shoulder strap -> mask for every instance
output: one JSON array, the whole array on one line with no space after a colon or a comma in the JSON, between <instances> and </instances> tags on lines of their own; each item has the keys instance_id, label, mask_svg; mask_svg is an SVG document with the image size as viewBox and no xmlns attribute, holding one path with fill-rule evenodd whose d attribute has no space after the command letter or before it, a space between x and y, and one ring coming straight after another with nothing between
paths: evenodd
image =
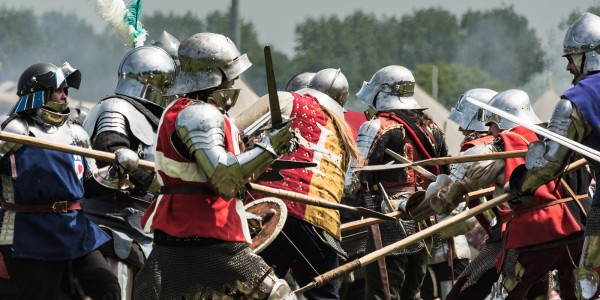
<instances>
[{"instance_id":1,"label":"shoulder strap","mask_svg":"<svg viewBox=\"0 0 600 300\"><path fill-rule=\"evenodd\" d=\"M401 118L393 113L384 112L377 115L379 116L386 117L392 119L397 122L403 125L408 133L415 143L423 155L425 155L427 159L434 158L439 156L436 152L433 145L430 143L426 143L428 146L424 145L423 141L428 139L425 133L419 128L415 129L416 125L412 124ZM435 166L436 171L439 175L439 166Z\"/></svg>"}]
</instances>

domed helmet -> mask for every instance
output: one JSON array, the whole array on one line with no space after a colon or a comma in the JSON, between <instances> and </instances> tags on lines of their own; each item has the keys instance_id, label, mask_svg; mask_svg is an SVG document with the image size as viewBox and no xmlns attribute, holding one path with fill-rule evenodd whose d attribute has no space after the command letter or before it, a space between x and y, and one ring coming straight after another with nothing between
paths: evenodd
<instances>
[{"instance_id":1,"label":"domed helmet","mask_svg":"<svg viewBox=\"0 0 600 300\"><path fill-rule=\"evenodd\" d=\"M414 96L415 80L411 71L404 67L395 65L391 65L381 69L374 74L369 82L364 82L360 91L356 94L359 100L378 111L394 109L404 109L408 110L413 109L427 109L422 107L415 101Z\"/></svg>"},{"instance_id":2,"label":"domed helmet","mask_svg":"<svg viewBox=\"0 0 600 300\"><path fill-rule=\"evenodd\" d=\"M172 86L175 79L176 67L174 61L166 51L161 48L153 46L144 46L135 48L127 53L121 62L118 72L119 79L115 91L116 94L127 96L142 101L147 101L160 106L165 107L171 99L163 94Z\"/></svg>"},{"instance_id":3,"label":"domed helmet","mask_svg":"<svg viewBox=\"0 0 600 300\"><path fill-rule=\"evenodd\" d=\"M73 88L78 89L81 81L81 72L71 66L67 61L60 68L50 63L37 63L27 68L20 76L17 86L17 94L20 98L11 113L16 113L36 109L38 114L46 122L52 125L60 125L66 120L69 114L68 109L68 102L60 103L49 101L51 90L56 90L64 88Z\"/></svg>"},{"instance_id":4,"label":"domed helmet","mask_svg":"<svg viewBox=\"0 0 600 300\"><path fill-rule=\"evenodd\" d=\"M585 65L583 70L579 70L582 75L590 71L600 70L600 55L597 51L600 46L600 17L586 12L573 23L566 32L563 44L563 56L574 55L581 54L585 56Z\"/></svg>"},{"instance_id":5,"label":"domed helmet","mask_svg":"<svg viewBox=\"0 0 600 300\"><path fill-rule=\"evenodd\" d=\"M183 94L210 89L219 86L222 82L232 80L238 77L252 65L246 54L241 55L234 43L224 35L212 33L197 33L183 41L179 46L178 55L180 62L180 71L177 77L174 85L167 93L167 95Z\"/></svg>"},{"instance_id":6,"label":"domed helmet","mask_svg":"<svg viewBox=\"0 0 600 300\"><path fill-rule=\"evenodd\" d=\"M515 89L511 89L500 93L495 96L490 100L489 105L506 112L522 120L535 124L542 123L533 110L531 106L529 97L527 93L521 90ZM498 124L499 129L506 130L519 125L492 113L488 113L484 116L486 125L493 123Z\"/></svg>"},{"instance_id":7,"label":"domed helmet","mask_svg":"<svg viewBox=\"0 0 600 300\"><path fill-rule=\"evenodd\" d=\"M483 103L488 104L493 97L499 93L490 89L482 88L477 88L466 91L458 100L457 104L451 110L448 118L458 124L463 130L480 131L487 131L487 127L484 122L477 117L477 114L480 108L465 99L468 98L476 100Z\"/></svg>"},{"instance_id":8,"label":"domed helmet","mask_svg":"<svg viewBox=\"0 0 600 300\"><path fill-rule=\"evenodd\" d=\"M180 45L180 41L164 30L158 39L151 44L155 46L159 47L165 50L171 57L174 61L178 69L179 67L178 49Z\"/></svg>"},{"instance_id":9,"label":"domed helmet","mask_svg":"<svg viewBox=\"0 0 600 300\"><path fill-rule=\"evenodd\" d=\"M311 79L314 77L315 73L311 72L303 72L298 74L291 78L289 82L287 83L285 91L289 92L296 91L307 87Z\"/></svg>"},{"instance_id":10,"label":"domed helmet","mask_svg":"<svg viewBox=\"0 0 600 300\"><path fill-rule=\"evenodd\" d=\"M347 99L348 95L349 87L348 82L345 76L340 69L327 68L320 71L315 74L310 81L307 86L308 87L319 91L326 94L334 100L341 106L343 107Z\"/></svg>"}]
</instances>

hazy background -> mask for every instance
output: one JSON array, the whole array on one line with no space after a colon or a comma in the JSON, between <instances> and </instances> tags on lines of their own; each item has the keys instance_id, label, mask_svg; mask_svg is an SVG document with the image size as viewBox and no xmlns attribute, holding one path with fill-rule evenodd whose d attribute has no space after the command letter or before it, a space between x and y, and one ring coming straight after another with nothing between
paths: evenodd
<instances>
[{"instance_id":1,"label":"hazy background","mask_svg":"<svg viewBox=\"0 0 600 300\"><path fill-rule=\"evenodd\" d=\"M541 44L544 69L522 82L512 83L508 87L525 89L533 100L543 94L546 76L552 72L554 88L559 95L570 86L570 75L565 71L566 61L560 54L565 28L558 28L574 12L581 13L590 7L599 5L599 1L520 0L500 1L464 0L460 1L436 0L403 1L317 0L286 1L282 0L240 0L240 14L242 22L252 25L259 44L263 46L268 44L292 61L298 55L301 44L296 33L297 26L307 20L334 17L342 19L359 11L373 15L380 19L391 17L401 18L430 7L441 8L459 17L469 11L488 11L495 8L510 7L519 15L527 18L528 28L533 29ZM65 48L82 53L93 62L93 69L81 69L84 74L81 91L72 91L72 96L87 101L96 101L112 92L116 83L116 73L120 57L116 55L108 59L100 59L102 52L114 51L121 41L100 41L96 44L77 45L79 38L70 35L71 29L64 26L58 29L51 26L52 20L51 16L40 21L50 28L45 34L62 40ZM95 34L110 31L105 21L96 14L93 0L1 0L0 9L31 9L34 15L30 18L38 18L51 10L83 19ZM142 16L148 16L157 12L179 15L190 14L205 22L209 22L206 16L217 11L227 13L232 1L213 1L172 0L166 1L144 0ZM5 74L14 82L22 70L41 59L33 55L35 49L44 47L46 43L33 40L28 44L30 48L19 51L19 56L7 58L18 60L5 63ZM373 73L372 68L358 74L346 74L351 80L350 93L355 94L360 87L357 78L368 81ZM504 53L499 50L497 56L517 56L525 60L530 54L524 49L516 53ZM263 80L253 78L254 87L260 95L264 93ZM260 54L249 54L256 68L260 67ZM285 83L289 78L278 78L279 89L283 89ZM320 63L329 67L340 67L344 70L352 69L344 65L328 65ZM206 28L189 28L190 32L201 32ZM160 29L149 33L150 38L158 36ZM0 37L0 50L4 43L13 43ZM431 87L429 80L423 80L419 84ZM30 33L23 29L22 35L25 39ZM450 97L455 98L461 91L455 91ZM489 65L494 63L495 58L490 58ZM289 73L284 73L281 77L290 77ZM2 24L1 26L15 26L15 24ZM187 36L177 36L181 41ZM57 65L63 61L51 61ZM464 50L472 45L463 45ZM74 67L82 66L79 61ZM68 56L63 59L73 61ZM493 78L495 72L489 72ZM338 40L331 40L332 45ZM433 44L437 41L426 41ZM387 45L376 45L383 48ZM243 52L249 51L241 47Z\"/></svg>"},{"instance_id":2,"label":"hazy background","mask_svg":"<svg viewBox=\"0 0 600 300\"><path fill-rule=\"evenodd\" d=\"M439 7L459 15L469 10L483 10L498 7L504 5L512 5L518 13L526 17L531 25L543 40L558 38L562 40L563 32L557 33L557 24L567 16L572 11L577 10L582 12L592 5L597 5L599 1L565 0L428 0L399 1L395 0L302 0L298 1L280 0L240 0L240 14L243 19L253 23L259 35L260 40L275 47L289 55L293 54L294 42L294 27L309 17L317 18L323 16L346 16L358 10L382 16L401 15L408 14L415 10L430 7ZM94 0L1 0L0 5L17 8L32 8L38 13L51 10L74 13L90 22L97 29L103 28L107 25L94 11ZM231 3L227 0L144 0L143 5L143 13L151 13L156 11L169 12L180 14L190 12L199 16L203 16L212 11L228 9Z\"/></svg>"}]
</instances>

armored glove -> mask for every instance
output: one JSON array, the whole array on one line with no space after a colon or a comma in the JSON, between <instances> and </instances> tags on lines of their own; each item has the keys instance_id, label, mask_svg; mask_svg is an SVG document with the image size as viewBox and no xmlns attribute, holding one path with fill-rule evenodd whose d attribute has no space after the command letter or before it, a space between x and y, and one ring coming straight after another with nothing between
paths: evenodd
<instances>
[{"instance_id":1,"label":"armored glove","mask_svg":"<svg viewBox=\"0 0 600 300\"><path fill-rule=\"evenodd\" d=\"M120 174L127 174L134 170L138 169L139 157L135 152L129 149L125 148L121 148L114 152L116 157L116 162L115 166L117 167Z\"/></svg>"},{"instance_id":2,"label":"armored glove","mask_svg":"<svg viewBox=\"0 0 600 300\"><path fill-rule=\"evenodd\" d=\"M97 182L106 187L113 189L118 189L135 188L135 185L129 179L128 174L137 169L139 160L138 154L131 150L126 148L122 148L115 151L116 161L108 166L94 170L92 175Z\"/></svg>"},{"instance_id":3,"label":"armored glove","mask_svg":"<svg viewBox=\"0 0 600 300\"><path fill-rule=\"evenodd\" d=\"M504 191L507 193L513 193L519 196L519 197L509 201L508 200L509 204L516 205L527 205L533 203L533 196L530 192L523 191L522 186L527 174L527 169L525 164L521 164L514 169L510 176L510 178L507 182L504 187Z\"/></svg>"},{"instance_id":4,"label":"armored glove","mask_svg":"<svg viewBox=\"0 0 600 300\"><path fill-rule=\"evenodd\" d=\"M291 123L293 122L289 122L280 128L276 128L267 130L266 133L261 142L256 145L270 152L276 157L283 155L288 154L294 151L297 147L298 143L291 129Z\"/></svg>"},{"instance_id":5,"label":"armored glove","mask_svg":"<svg viewBox=\"0 0 600 300\"><path fill-rule=\"evenodd\" d=\"M116 157L116 162L113 167L116 169L118 176L118 186L120 189L129 188L135 188L135 184L132 183L129 179L129 175L132 171L137 170L139 161L139 156L133 151L129 149L125 148L121 148L114 152Z\"/></svg>"},{"instance_id":6,"label":"armored glove","mask_svg":"<svg viewBox=\"0 0 600 300\"><path fill-rule=\"evenodd\" d=\"M450 214L457 205L453 203L453 199L447 199L443 196L448 192L449 188L453 181L445 174L441 174L437 176L436 181L428 186L425 196L424 201L430 205L433 210L440 214Z\"/></svg>"}]
</instances>

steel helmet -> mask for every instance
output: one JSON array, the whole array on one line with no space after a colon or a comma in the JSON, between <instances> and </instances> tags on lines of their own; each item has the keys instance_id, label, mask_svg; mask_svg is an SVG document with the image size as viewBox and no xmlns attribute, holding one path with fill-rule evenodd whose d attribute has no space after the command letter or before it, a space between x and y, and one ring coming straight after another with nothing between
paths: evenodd
<instances>
[{"instance_id":1,"label":"steel helmet","mask_svg":"<svg viewBox=\"0 0 600 300\"><path fill-rule=\"evenodd\" d=\"M147 101L163 107L167 105L170 99L163 94L173 85L175 79L176 69L175 63L171 57L164 49L153 46L142 46L129 51L122 60L118 72L118 81L115 93L143 101Z\"/></svg>"},{"instance_id":2,"label":"steel helmet","mask_svg":"<svg viewBox=\"0 0 600 300\"><path fill-rule=\"evenodd\" d=\"M596 15L586 12L573 23L566 32L563 44L563 56L578 54L585 54L585 69L588 71L600 70L600 54L596 51L600 45L600 17Z\"/></svg>"},{"instance_id":3,"label":"steel helmet","mask_svg":"<svg viewBox=\"0 0 600 300\"><path fill-rule=\"evenodd\" d=\"M18 81L17 88L17 94L20 98L13 112L15 113L41 107L47 104L49 98L50 90L68 87L78 89L81 81L81 73L79 70L72 68L68 62L65 62L60 68L50 63L36 63L27 68L21 75ZM60 111L67 108L66 102Z\"/></svg>"},{"instance_id":4,"label":"steel helmet","mask_svg":"<svg viewBox=\"0 0 600 300\"><path fill-rule=\"evenodd\" d=\"M516 89L509 89L511 90L504 91L496 95L490 100L489 105L493 107L504 111L518 118L533 124L537 124L542 123L533 110L530 101L529 97L526 92ZM519 125L492 113L489 113L485 115L486 126L491 123L496 123L501 130L506 130Z\"/></svg>"},{"instance_id":5,"label":"steel helmet","mask_svg":"<svg viewBox=\"0 0 600 300\"><path fill-rule=\"evenodd\" d=\"M222 82L235 79L252 65L246 54L241 55L234 43L227 37L221 34L209 33L197 33L181 42L178 52L178 56L180 61L180 71L177 77L174 85L167 93L167 95L183 94L210 89L219 86Z\"/></svg>"},{"instance_id":6,"label":"steel helmet","mask_svg":"<svg viewBox=\"0 0 600 300\"><path fill-rule=\"evenodd\" d=\"M315 73L311 72L303 72L298 74L291 78L289 82L287 83L285 91L289 92L296 91L307 87L311 79L314 77Z\"/></svg>"},{"instance_id":7,"label":"steel helmet","mask_svg":"<svg viewBox=\"0 0 600 300\"><path fill-rule=\"evenodd\" d=\"M327 68L320 71L315 74L310 81L307 86L308 87L319 91L326 94L334 100L341 106L343 107L347 99L348 95L349 87L348 82L345 76L340 69Z\"/></svg>"},{"instance_id":8,"label":"steel helmet","mask_svg":"<svg viewBox=\"0 0 600 300\"><path fill-rule=\"evenodd\" d=\"M381 69L374 74L369 82L364 82L360 91L356 94L359 100L378 111L394 109L425 109L418 104L414 98L415 79L411 71L402 66L392 65Z\"/></svg>"},{"instance_id":9,"label":"steel helmet","mask_svg":"<svg viewBox=\"0 0 600 300\"><path fill-rule=\"evenodd\" d=\"M458 124L463 130L482 131L487 131L487 127L484 122L477 117L477 114L480 108L465 99L468 98L476 100L483 103L488 104L493 97L499 93L490 89L482 88L477 88L466 91L458 100L457 104L451 110L448 118Z\"/></svg>"}]
</instances>

